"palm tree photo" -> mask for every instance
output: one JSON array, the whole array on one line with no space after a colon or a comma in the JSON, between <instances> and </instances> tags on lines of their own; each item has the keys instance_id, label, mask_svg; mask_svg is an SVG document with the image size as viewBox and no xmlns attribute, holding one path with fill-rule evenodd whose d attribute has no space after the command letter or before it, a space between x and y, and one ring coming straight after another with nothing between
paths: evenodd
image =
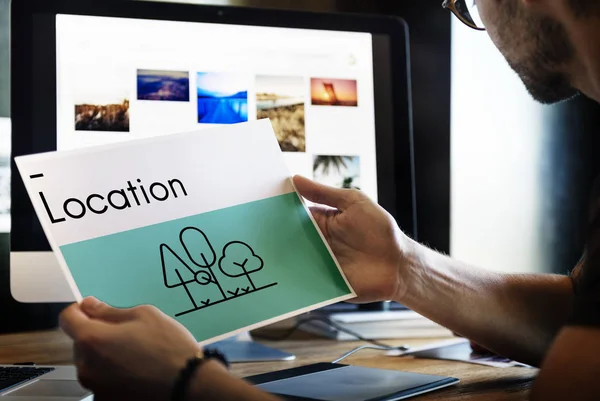
<instances>
[{"instance_id":1,"label":"palm tree photo","mask_svg":"<svg viewBox=\"0 0 600 401\"><path fill-rule=\"evenodd\" d=\"M360 169L358 156L342 156L321 155L313 157L313 175L315 180L324 184L340 188L349 188L360 189Z\"/></svg>"},{"instance_id":2,"label":"palm tree photo","mask_svg":"<svg viewBox=\"0 0 600 401\"><path fill-rule=\"evenodd\" d=\"M321 167L322 174L327 175L330 173L330 169L334 168L338 174L342 174L342 168L347 170L347 166L346 162L351 162L353 158L352 156L315 156L313 164L313 172L315 172Z\"/></svg>"}]
</instances>

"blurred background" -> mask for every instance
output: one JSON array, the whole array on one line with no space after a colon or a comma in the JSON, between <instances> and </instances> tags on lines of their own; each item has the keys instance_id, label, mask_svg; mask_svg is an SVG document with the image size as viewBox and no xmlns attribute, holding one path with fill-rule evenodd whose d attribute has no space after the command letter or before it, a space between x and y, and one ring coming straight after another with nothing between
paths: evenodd
<instances>
[{"instance_id":1,"label":"blurred background","mask_svg":"<svg viewBox=\"0 0 600 401\"><path fill-rule=\"evenodd\" d=\"M600 159L593 153L599 146L600 106L582 97L551 106L541 106L532 101L519 80L490 41L486 33L469 30L440 7L441 1L391 2L384 0L222 0L204 1L180 0L179 2L337 12L378 13L400 16L408 22L410 33L419 240L440 251L483 268L513 272L544 272L567 273L579 259L584 242L587 199L592 181L600 171ZM6 173L0 176L0 264L0 332L26 328L27 323L49 312L43 306L29 307L16 304L10 296L8 273L8 183ZM7 169L10 133L9 78L9 0L0 0L0 169Z\"/></svg>"}]
</instances>

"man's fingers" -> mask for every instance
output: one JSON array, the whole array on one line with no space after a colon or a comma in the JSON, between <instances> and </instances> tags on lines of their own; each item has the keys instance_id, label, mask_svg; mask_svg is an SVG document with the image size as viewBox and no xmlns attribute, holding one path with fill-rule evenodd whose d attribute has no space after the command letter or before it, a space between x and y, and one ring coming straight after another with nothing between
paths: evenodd
<instances>
[{"instance_id":1,"label":"man's fingers","mask_svg":"<svg viewBox=\"0 0 600 401\"><path fill-rule=\"evenodd\" d=\"M118 323L128 321L134 319L136 315L135 309L121 309L112 307L105 303L98 300L98 299L91 297L86 297L81 304L81 310L90 317L90 318L112 323Z\"/></svg>"},{"instance_id":2,"label":"man's fingers","mask_svg":"<svg viewBox=\"0 0 600 401\"><path fill-rule=\"evenodd\" d=\"M80 333L88 327L92 323L88 315L81 310L80 305L77 304L73 304L68 307L60 314L59 321L60 326L66 334L72 338L77 338Z\"/></svg>"},{"instance_id":3,"label":"man's fingers","mask_svg":"<svg viewBox=\"0 0 600 401\"><path fill-rule=\"evenodd\" d=\"M297 175L293 177L293 182L296 188L301 195L312 202L333 207L343 211L344 210L354 203L358 201L356 192L345 189L339 189L320 184L302 176Z\"/></svg>"},{"instance_id":4,"label":"man's fingers","mask_svg":"<svg viewBox=\"0 0 600 401\"><path fill-rule=\"evenodd\" d=\"M313 217L320 229L323 234L327 237L329 236L327 223L328 211L322 206L312 206L309 208Z\"/></svg>"}]
</instances>

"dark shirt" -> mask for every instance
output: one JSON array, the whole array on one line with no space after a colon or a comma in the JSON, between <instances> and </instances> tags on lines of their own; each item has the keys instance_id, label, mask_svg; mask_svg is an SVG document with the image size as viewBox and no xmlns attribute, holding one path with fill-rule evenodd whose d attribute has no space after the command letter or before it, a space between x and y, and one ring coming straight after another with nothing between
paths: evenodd
<instances>
[{"instance_id":1,"label":"dark shirt","mask_svg":"<svg viewBox=\"0 0 600 401\"><path fill-rule=\"evenodd\" d=\"M586 235L586 246L582 258L571 274L574 290L574 305L573 312L569 321L569 325L588 326L593 326L600 327L600 178L596 180L593 187L591 200L589 206L589 223Z\"/></svg>"}]
</instances>

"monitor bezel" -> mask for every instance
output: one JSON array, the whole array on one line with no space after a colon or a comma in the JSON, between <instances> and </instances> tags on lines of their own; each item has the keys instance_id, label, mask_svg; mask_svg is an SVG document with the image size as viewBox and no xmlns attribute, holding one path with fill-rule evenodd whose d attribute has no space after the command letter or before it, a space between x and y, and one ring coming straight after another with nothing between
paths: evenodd
<instances>
[{"instance_id":1,"label":"monitor bezel","mask_svg":"<svg viewBox=\"0 0 600 401\"><path fill-rule=\"evenodd\" d=\"M35 60L32 27L36 14L71 14L242 25L357 32L388 35L390 39L392 77L393 137L381 142L376 130L376 148L379 203L392 214L402 229L410 236L416 239L416 188L415 184L408 28L405 22L398 17L331 13L317 13L225 6L217 6L171 3L113 0L20 0L11 2L11 108L12 130L11 191L11 217L13 222L11 232L11 250L20 252L49 251L51 246L41 250L38 242L32 240L39 232L14 222L22 221L18 216L31 216L34 210L14 163L14 156L56 150L56 138L42 138L34 136L38 124L56 124L56 80L39 82L32 80L31 66L36 62L45 62L56 73L56 52L53 59ZM33 119L31 104L44 104L44 119ZM48 31L49 39L55 44L55 25ZM31 96L42 92L55 94L41 99ZM397 183L408 183L410 187L398 188Z\"/></svg>"}]
</instances>

